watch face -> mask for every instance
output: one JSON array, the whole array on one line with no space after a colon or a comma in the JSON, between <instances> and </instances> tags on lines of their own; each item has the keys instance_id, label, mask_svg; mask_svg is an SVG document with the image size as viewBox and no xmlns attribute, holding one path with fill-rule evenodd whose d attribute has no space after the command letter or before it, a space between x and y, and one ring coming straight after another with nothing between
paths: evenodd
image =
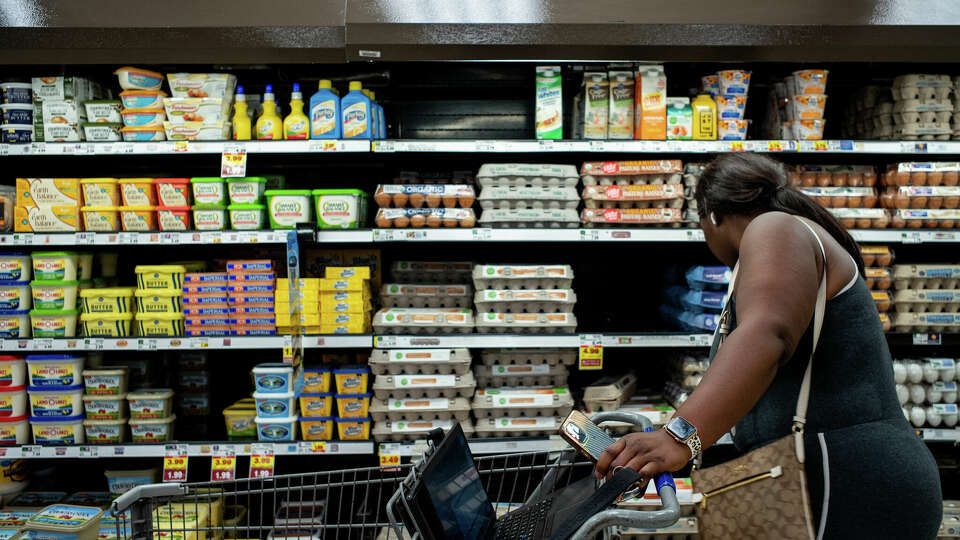
<instances>
[{"instance_id":1,"label":"watch face","mask_svg":"<svg viewBox=\"0 0 960 540\"><path fill-rule=\"evenodd\" d=\"M676 436L682 440L686 440L696 433L696 428L684 419L680 417L675 417L666 427Z\"/></svg>"}]
</instances>

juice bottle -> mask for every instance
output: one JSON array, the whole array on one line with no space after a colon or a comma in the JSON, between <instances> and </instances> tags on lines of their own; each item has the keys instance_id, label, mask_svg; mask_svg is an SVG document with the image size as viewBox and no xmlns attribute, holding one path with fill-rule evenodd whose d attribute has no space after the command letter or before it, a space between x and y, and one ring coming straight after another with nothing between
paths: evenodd
<instances>
[{"instance_id":1,"label":"juice bottle","mask_svg":"<svg viewBox=\"0 0 960 540\"><path fill-rule=\"evenodd\" d=\"M358 81L350 81L349 86L350 91L341 99L341 113L344 139L371 139L371 101L362 91L362 83Z\"/></svg>"},{"instance_id":2,"label":"juice bottle","mask_svg":"<svg viewBox=\"0 0 960 540\"><path fill-rule=\"evenodd\" d=\"M298 140L307 139L309 134L309 118L303 113L303 102L299 84L294 82L290 105L292 112L283 120L284 138L288 140Z\"/></svg>"},{"instance_id":3,"label":"juice bottle","mask_svg":"<svg viewBox=\"0 0 960 540\"><path fill-rule=\"evenodd\" d=\"M378 118L378 113L377 106L374 100L373 93L367 89L363 89L362 91L366 97L370 98L370 117L371 139L377 139L378 135L377 131L379 126L377 116Z\"/></svg>"},{"instance_id":4,"label":"juice bottle","mask_svg":"<svg viewBox=\"0 0 960 540\"><path fill-rule=\"evenodd\" d=\"M332 87L331 81L322 79L319 83L319 90L310 97L310 139L337 139L341 138L342 129L341 122L340 97Z\"/></svg>"},{"instance_id":5,"label":"juice bottle","mask_svg":"<svg viewBox=\"0 0 960 540\"><path fill-rule=\"evenodd\" d=\"M277 114L277 106L273 92L272 85L267 85L265 91L263 99L263 112L256 122L256 138L259 140L282 140L283 136L283 121Z\"/></svg>"},{"instance_id":6,"label":"juice bottle","mask_svg":"<svg viewBox=\"0 0 960 540\"><path fill-rule=\"evenodd\" d=\"M251 120L248 115L244 89L242 86L238 86L236 92L234 107L234 115L232 121L233 140L251 140Z\"/></svg>"},{"instance_id":7,"label":"juice bottle","mask_svg":"<svg viewBox=\"0 0 960 540\"><path fill-rule=\"evenodd\" d=\"M709 94L700 94L690 103L693 110L693 140L717 140L717 117L716 104Z\"/></svg>"}]
</instances>

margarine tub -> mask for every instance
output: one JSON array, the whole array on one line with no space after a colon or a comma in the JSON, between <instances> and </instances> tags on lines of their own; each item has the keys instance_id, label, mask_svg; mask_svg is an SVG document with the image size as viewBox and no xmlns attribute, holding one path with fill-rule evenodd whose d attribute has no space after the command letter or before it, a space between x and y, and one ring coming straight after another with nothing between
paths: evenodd
<instances>
[{"instance_id":1,"label":"margarine tub","mask_svg":"<svg viewBox=\"0 0 960 540\"><path fill-rule=\"evenodd\" d=\"M304 393L326 393L330 391L331 383L331 370L328 368L309 368L304 370Z\"/></svg>"},{"instance_id":2,"label":"margarine tub","mask_svg":"<svg viewBox=\"0 0 960 540\"><path fill-rule=\"evenodd\" d=\"M324 229L354 229L364 225L366 221L369 201L369 197L364 191L355 189L317 189L312 191L317 219L317 228Z\"/></svg>"},{"instance_id":3,"label":"margarine tub","mask_svg":"<svg viewBox=\"0 0 960 540\"><path fill-rule=\"evenodd\" d=\"M190 207L186 206L180 207L165 207L161 206L156 208L158 226L160 231L168 232L169 231L188 231L191 227L191 212Z\"/></svg>"},{"instance_id":4,"label":"margarine tub","mask_svg":"<svg viewBox=\"0 0 960 540\"><path fill-rule=\"evenodd\" d=\"M370 434L371 418L336 418L336 422L340 440L368 440Z\"/></svg>"},{"instance_id":5,"label":"margarine tub","mask_svg":"<svg viewBox=\"0 0 960 540\"><path fill-rule=\"evenodd\" d=\"M127 393L127 389L129 374L129 369L125 367L117 367L119 368L101 369L88 369L83 371L83 379L87 394L92 395L100 395L115 396Z\"/></svg>"},{"instance_id":6,"label":"margarine tub","mask_svg":"<svg viewBox=\"0 0 960 540\"><path fill-rule=\"evenodd\" d=\"M183 286L184 275L187 271L186 267L182 265L139 265L135 267L135 272L137 276L137 284L139 289L173 289L180 290Z\"/></svg>"},{"instance_id":7,"label":"margarine tub","mask_svg":"<svg viewBox=\"0 0 960 540\"><path fill-rule=\"evenodd\" d=\"M185 331L184 322L184 316L179 313L138 313L135 318L138 334L142 337L179 337L183 336Z\"/></svg>"},{"instance_id":8,"label":"margarine tub","mask_svg":"<svg viewBox=\"0 0 960 540\"><path fill-rule=\"evenodd\" d=\"M168 95L160 90L127 90L119 94L123 107L129 109L154 109L163 106L162 98Z\"/></svg>"},{"instance_id":9,"label":"margarine tub","mask_svg":"<svg viewBox=\"0 0 960 540\"><path fill-rule=\"evenodd\" d=\"M235 440L254 439L258 436L255 422L256 414L256 406L252 403L241 403L239 402L225 409L223 413L226 425L227 436L229 440Z\"/></svg>"},{"instance_id":10,"label":"margarine tub","mask_svg":"<svg viewBox=\"0 0 960 540\"><path fill-rule=\"evenodd\" d=\"M79 292L79 301L83 314L118 314L131 313L134 309L134 288L90 288Z\"/></svg>"},{"instance_id":11,"label":"margarine tub","mask_svg":"<svg viewBox=\"0 0 960 540\"><path fill-rule=\"evenodd\" d=\"M78 311L76 309L70 310L44 310L34 309L30 311L32 335L36 338L59 338L76 337L76 332Z\"/></svg>"},{"instance_id":12,"label":"margarine tub","mask_svg":"<svg viewBox=\"0 0 960 540\"><path fill-rule=\"evenodd\" d=\"M126 441L127 423L127 419L97 420L88 417L83 423L84 426L86 439L88 444L119 444ZM112 528L114 535L116 534L116 529Z\"/></svg>"},{"instance_id":13,"label":"margarine tub","mask_svg":"<svg viewBox=\"0 0 960 540\"><path fill-rule=\"evenodd\" d=\"M7 282L22 282L29 281L32 276L32 266L30 254L15 252L0 253L0 281Z\"/></svg>"},{"instance_id":14,"label":"margarine tub","mask_svg":"<svg viewBox=\"0 0 960 540\"><path fill-rule=\"evenodd\" d=\"M26 381L26 365L25 361L22 357L9 355L0 355L0 388L16 387L25 385Z\"/></svg>"},{"instance_id":15,"label":"margarine tub","mask_svg":"<svg viewBox=\"0 0 960 540\"><path fill-rule=\"evenodd\" d=\"M151 443L168 442L173 439L175 415L164 418L146 419L136 419L130 418L129 423L133 443Z\"/></svg>"},{"instance_id":16,"label":"margarine tub","mask_svg":"<svg viewBox=\"0 0 960 540\"><path fill-rule=\"evenodd\" d=\"M30 429L27 415L13 417L0 417L0 445L23 444L28 444L30 440Z\"/></svg>"},{"instance_id":17,"label":"margarine tub","mask_svg":"<svg viewBox=\"0 0 960 540\"><path fill-rule=\"evenodd\" d=\"M120 87L125 90L160 90L164 79L163 74L152 71L133 67L123 67L116 70L113 74L117 75Z\"/></svg>"},{"instance_id":18,"label":"margarine tub","mask_svg":"<svg viewBox=\"0 0 960 540\"><path fill-rule=\"evenodd\" d=\"M256 230L263 229L266 222L266 205L255 203L250 204L232 204L228 206L230 225L233 230Z\"/></svg>"},{"instance_id":19,"label":"margarine tub","mask_svg":"<svg viewBox=\"0 0 960 540\"><path fill-rule=\"evenodd\" d=\"M255 385L255 392L260 393L287 394L293 392L293 368L290 364L278 363L267 363L257 365L252 369Z\"/></svg>"},{"instance_id":20,"label":"margarine tub","mask_svg":"<svg viewBox=\"0 0 960 540\"><path fill-rule=\"evenodd\" d=\"M83 206L81 210L84 222L84 230L94 232L116 232L120 230L119 207L93 207Z\"/></svg>"},{"instance_id":21,"label":"margarine tub","mask_svg":"<svg viewBox=\"0 0 960 540\"><path fill-rule=\"evenodd\" d=\"M85 440L83 426L83 415L63 418L43 417L30 417L29 421L32 429L35 444L61 446L83 444Z\"/></svg>"},{"instance_id":22,"label":"margarine tub","mask_svg":"<svg viewBox=\"0 0 960 540\"><path fill-rule=\"evenodd\" d=\"M266 185L266 177L244 177L242 178L228 178L227 185L229 201L231 205L258 203L261 201Z\"/></svg>"},{"instance_id":23,"label":"margarine tub","mask_svg":"<svg viewBox=\"0 0 960 540\"><path fill-rule=\"evenodd\" d=\"M21 386L12 386L0 388L0 417L16 417L25 415L27 412L27 386L19 385Z\"/></svg>"},{"instance_id":24,"label":"margarine tub","mask_svg":"<svg viewBox=\"0 0 960 540\"><path fill-rule=\"evenodd\" d=\"M123 124L118 122L114 123L92 122L85 122L81 124L84 134L85 140L89 142L117 142L122 140L122 132Z\"/></svg>"},{"instance_id":25,"label":"margarine tub","mask_svg":"<svg viewBox=\"0 0 960 540\"><path fill-rule=\"evenodd\" d=\"M310 190L266 190L264 194L267 200L267 211L270 224L272 229L294 229L298 223L307 223L313 220L313 207Z\"/></svg>"},{"instance_id":26,"label":"margarine tub","mask_svg":"<svg viewBox=\"0 0 960 540\"><path fill-rule=\"evenodd\" d=\"M120 190L117 179L113 178L86 178L80 180L80 185L83 198L83 205L91 207L115 207L121 205Z\"/></svg>"},{"instance_id":27,"label":"margarine tub","mask_svg":"<svg viewBox=\"0 0 960 540\"><path fill-rule=\"evenodd\" d=\"M112 395L94 395L86 394L82 396L84 404L85 415L87 419L100 420L117 420L127 418L127 410L128 402L126 398L126 394Z\"/></svg>"},{"instance_id":28,"label":"margarine tub","mask_svg":"<svg viewBox=\"0 0 960 540\"><path fill-rule=\"evenodd\" d=\"M100 99L96 100L88 100L84 102L84 106L88 122L93 123L117 123L121 122L120 112L123 107L122 101L113 99Z\"/></svg>"},{"instance_id":29,"label":"margarine tub","mask_svg":"<svg viewBox=\"0 0 960 540\"><path fill-rule=\"evenodd\" d=\"M166 140L165 132L162 127L136 127L126 126L121 129L124 141L129 142L145 142L162 141Z\"/></svg>"},{"instance_id":30,"label":"margarine tub","mask_svg":"<svg viewBox=\"0 0 960 540\"><path fill-rule=\"evenodd\" d=\"M157 230L155 207L151 206L119 206L121 229L126 232L148 232Z\"/></svg>"},{"instance_id":31,"label":"margarine tub","mask_svg":"<svg viewBox=\"0 0 960 540\"><path fill-rule=\"evenodd\" d=\"M32 254L33 272L33 276L36 280L59 281L74 281L78 279L78 272L79 254L75 252L60 251L58 252L35 252Z\"/></svg>"},{"instance_id":32,"label":"margarine tub","mask_svg":"<svg viewBox=\"0 0 960 540\"><path fill-rule=\"evenodd\" d=\"M295 395L293 392L285 393L263 393L255 392L254 397L257 409L257 416L260 418L269 418L288 417L296 412L296 406Z\"/></svg>"},{"instance_id":33,"label":"margarine tub","mask_svg":"<svg viewBox=\"0 0 960 540\"><path fill-rule=\"evenodd\" d=\"M130 418L135 420L164 418L169 417L173 409L173 391L165 388L159 389L144 389L129 393L127 397L129 404Z\"/></svg>"},{"instance_id":34,"label":"margarine tub","mask_svg":"<svg viewBox=\"0 0 960 540\"><path fill-rule=\"evenodd\" d=\"M18 310L29 310L32 306L32 297L30 288L28 282L24 281L0 281L0 312Z\"/></svg>"},{"instance_id":35,"label":"margarine tub","mask_svg":"<svg viewBox=\"0 0 960 540\"><path fill-rule=\"evenodd\" d=\"M332 440L335 429L334 426L334 417L326 416L328 417L301 417L300 421L301 429L301 435L304 440L322 440L327 441Z\"/></svg>"},{"instance_id":36,"label":"margarine tub","mask_svg":"<svg viewBox=\"0 0 960 540\"><path fill-rule=\"evenodd\" d=\"M26 523L25 527L26 535L32 540L97 540L103 510L95 507L79 506L59 503L47 507L32 516Z\"/></svg>"},{"instance_id":37,"label":"margarine tub","mask_svg":"<svg viewBox=\"0 0 960 540\"><path fill-rule=\"evenodd\" d=\"M225 230L226 226L226 207L214 205L201 207L195 204L192 211L193 215L194 229L201 231Z\"/></svg>"},{"instance_id":38,"label":"margarine tub","mask_svg":"<svg viewBox=\"0 0 960 540\"><path fill-rule=\"evenodd\" d=\"M182 312L182 290L178 289L137 289L135 293L137 309L140 313L163 313L174 314Z\"/></svg>"},{"instance_id":39,"label":"margarine tub","mask_svg":"<svg viewBox=\"0 0 960 540\"><path fill-rule=\"evenodd\" d=\"M368 378L371 370L365 366L353 365L338 369L333 370L337 390L337 394L362 394L366 392Z\"/></svg>"},{"instance_id":40,"label":"margarine tub","mask_svg":"<svg viewBox=\"0 0 960 540\"><path fill-rule=\"evenodd\" d=\"M158 178L153 181L156 188L158 205L168 207L188 207L191 203L191 187L189 178Z\"/></svg>"},{"instance_id":41,"label":"margarine tub","mask_svg":"<svg viewBox=\"0 0 960 540\"><path fill-rule=\"evenodd\" d=\"M338 414L339 418L358 418L367 417L372 393L365 393L363 394L337 394L336 398Z\"/></svg>"},{"instance_id":42,"label":"margarine tub","mask_svg":"<svg viewBox=\"0 0 960 540\"><path fill-rule=\"evenodd\" d=\"M301 416L305 418L310 417L326 417L331 416L333 408L334 396L332 393L327 392L323 393L302 393L299 398Z\"/></svg>"},{"instance_id":43,"label":"margarine tub","mask_svg":"<svg viewBox=\"0 0 960 540\"><path fill-rule=\"evenodd\" d=\"M224 178L218 177L195 177L190 179L195 206L226 206L227 202Z\"/></svg>"},{"instance_id":44,"label":"margarine tub","mask_svg":"<svg viewBox=\"0 0 960 540\"><path fill-rule=\"evenodd\" d=\"M28 387L31 417L44 418L62 418L78 416L82 416L84 411L83 392L83 385L75 385L61 388L33 387Z\"/></svg>"},{"instance_id":45,"label":"margarine tub","mask_svg":"<svg viewBox=\"0 0 960 540\"><path fill-rule=\"evenodd\" d=\"M84 364L84 358L72 355L53 354L55 355L27 355L26 360L29 385L35 387L65 387L81 384Z\"/></svg>"},{"instance_id":46,"label":"margarine tub","mask_svg":"<svg viewBox=\"0 0 960 540\"><path fill-rule=\"evenodd\" d=\"M124 126L129 127L141 128L148 127L162 127L166 117L164 109L150 108L152 109L124 109L121 113Z\"/></svg>"},{"instance_id":47,"label":"margarine tub","mask_svg":"<svg viewBox=\"0 0 960 540\"><path fill-rule=\"evenodd\" d=\"M34 308L40 310L74 310L76 305L78 286L79 281L57 281L35 280L30 283Z\"/></svg>"},{"instance_id":48,"label":"margarine tub","mask_svg":"<svg viewBox=\"0 0 960 540\"><path fill-rule=\"evenodd\" d=\"M259 440L264 441L291 441L296 439L298 419L298 416L294 415L293 416L281 418L267 418L257 417L255 421L257 428L257 435Z\"/></svg>"},{"instance_id":49,"label":"margarine tub","mask_svg":"<svg viewBox=\"0 0 960 540\"><path fill-rule=\"evenodd\" d=\"M80 328L82 337L125 337L133 335L134 322L134 314L131 312L118 314L112 313L84 313L80 315Z\"/></svg>"}]
</instances>

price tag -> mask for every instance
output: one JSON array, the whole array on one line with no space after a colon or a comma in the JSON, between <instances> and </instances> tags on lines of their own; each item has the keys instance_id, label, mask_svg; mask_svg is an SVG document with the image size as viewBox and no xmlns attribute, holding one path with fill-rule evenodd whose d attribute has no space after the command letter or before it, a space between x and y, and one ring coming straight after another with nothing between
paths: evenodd
<instances>
[{"instance_id":1,"label":"price tag","mask_svg":"<svg viewBox=\"0 0 960 540\"><path fill-rule=\"evenodd\" d=\"M35 350L52 350L54 347L54 340L51 338L37 338L33 340Z\"/></svg>"},{"instance_id":2,"label":"price tag","mask_svg":"<svg viewBox=\"0 0 960 540\"><path fill-rule=\"evenodd\" d=\"M173 147L173 152L178 153L185 153L189 151L188 141L175 141ZM152 150L151 149L148 145L148 150Z\"/></svg>"},{"instance_id":3,"label":"price tag","mask_svg":"<svg viewBox=\"0 0 960 540\"><path fill-rule=\"evenodd\" d=\"M328 450L327 443L324 441L313 441L307 444L307 450L311 453L316 454L321 453L326 453Z\"/></svg>"},{"instance_id":4,"label":"price tag","mask_svg":"<svg viewBox=\"0 0 960 540\"><path fill-rule=\"evenodd\" d=\"M9 145L5 144L0 144L0 156L5 156L9 155Z\"/></svg>"},{"instance_id":5,"label":"price tag","mask_svg":"<svg viewBox=\"0 0 960 540\"><path fill-rule=\"evenodd\" d=\"M938 333L931 333L927 334L923 333L913 333L912 343L919 346L926 345L930 345L937 346L942 344L942 335Z\"/></svg>"},{"instance_id":6,"label":"price tag","mask_svg":"<svg viewBox=\"0 0 960 540\"><path fill-rule=\"evenodd\" d=\"M901 153L928 153L928 144L924 142L900 142L900 149Z\"/></svg>"},{"instance_id":7,"label":"price tag","mask_svg":"<svg viewBox=\"0 0 960 540\"><path fill-rule=\"evenodd\" d=\"M121 145L119 149L120 153L131 154L135 152L135 145L132 143L125 143Z\"/></svg>"},{"instance_id":8,"label":"price tag","mask_svg":"<svg viewBox=\"0 0 960 540\"><path fill-rule=\"evenodd\" d=\"M221 177L242 177L246 176L247 157L246 149L239 145L224 145L223 151L221 157Z\"/></svg>"},{"instance_id":9,"label":"price tag","mask_svg":"<svg viewBox=\"0 0 960 540\"><path fill-rule=\"evenodd\" d=\"M374 152L395 152L396 150L394 141L374 141Z\"/></svg>"},{"instance_id":10,"label":"price tag","mask_svg":"<svg viewBox=\"0 0 960 540\"><path fill-rule=\"evenodd\" d=\"M774 141L770 140L772 141L768 141L768 152L780 152L783 150L781 141Z\"/></svg>"},{"instance_id":11,"label":"price tag","mask_svg":"<svg viewBox=\"0 0 960 540\"><path fill-rule=\"evenodd\" d=\"M818 151L823 152L828 151L828 142L823 140L817 140L819 141L814 141L813 145L814 151Z\"/></svg>"},{"instance_id":12,"label":"price tag","mask_svg":"<svg viewBox=\"0 0 960 540\"><path fill-rule=\"evenodd\" d=\"M76 245L91 245L95 244L96 236L96 232L79 232L74 235L75 236L74 241Z\"/></svg>"},{"instance_id":13,"label":"price tag","mask_svg":"<svg viewBox=\"0 0 960 540\"><path fill-rule=\"evenodd\" d=\"M484 228L472 228L473 236L473 240L478 241L489 241L492 237L492 229Z\"/></svg>"},{"instance_id":14,"label":"price tag","mask_svg":"<svg viewBox=\"0 0 960 540\"><path fill-rule=\"evenodd\" d=\"M99 457L98 447L92 446L81 446L78 450L78 454L80 458L95 458Z\"/></svg>"},{"instance_id":15,"label":"price tag","mask_svg":"<svg viewBox=\"0 0 960 540\"><path fill-rule=\"evenodd\" d=\"M475 152L495 152L495 145L490 142L483 142L477 141L475 144Z\"/></svg>"},{"instance_id":16,"label":"price tag","mask_svg":"<svg viewBox=\"0 0 960 540\"><path fill-rule=\"evenodd\" d=\"M187 445L165 445L165 453L162 478L163 482L185 482L187 478L188 458Z\"/></svg>"},{"instance_id":17,"label":"price tag","mask_svg":"<svg viewBox=\"0 0 960 540\"><path fill-rule=\"evenodd\" d=\"M693 242L705 242L705 237L703 229L692 229L687 231L687 240Z\"/></svg>"},{"instance_id":18,"label":"price tag","mask_svg":"<svg viewBox=\"0 0 960 540\"><path fill-rule=\"evenodd\" d=\"M140 350L153 351L157 350L157 338L142 338L137 340L137 349Z\"/></svg>"},{"instance_id":19,"label":"price tag","mask_svg":"<svg viewBox=\"0 0 960 540\"><path fill-rule=\"evenodd\" d=\"M161 244L165 244L170 245L180 244L181 237L180 233L174 232L165 232L161 234L159 239Z\"/></svg>"},{"instance_id":20,"label":"price tag","mask_svg":"<svg viewBox=\"0 0 960 540\"><path fill-rule=\"evenodd\" d=\"M236 479L236 460L235 449L231 446L225 446L215 445L213 449L213 455L211 461L211 470L210 481L231 481Z\"/></svg>"},{"instance_id":21,"label":"price tag","mask_svg":"<svg viewBox=\"0 0 960 540\"><path fill-rule=\"evenodd\" d=\"M272 445L264 444L253 444L251 450L249 478L264 478L273 476L275 464L275 455Z\"/></svg>"},{"instance_id":22,"label":"price tag","mask_svg":"<svg viewBox=\"0 0 960 540\"><path fill-rule=\"evenodd\" d=\"M555 151L556 147L553 140L539 140L538 142L541 151Z\"/></svg>"},{"instance_id":23,"label":"price tag","mask_svg":"<svg viewBox=\"0 0 960 540\"><path fill-rule=\"evenodd\" d=\"M600 334L581 334L579 338L580 343L579 358L579 370L598 370L603 368L603 336Z\"/></svg>"},{"instance_id":24,"label":"price tag","mask_svg":"<svg viewBox=\"0 0 960 540\"><path fill-rule=\"evenodd\" d=\"M698 347L708 347L712 346L713 340L713 334L697 334L691 336L692 345Z\"/></svg>"},{"instance_id":25,"label":"price tag","mask_svg":"<svg viewBox=\"0 0 960 540\"><path fill-rule=\"evenodd\" d=\"M401 456L394 454L379 454L379 459L380 467L391 468L399 467L401 460Z\"/></svg>"},{"instance_id":26,"label":"price tag","mask_svg":"<svg viewBox=\"0 0 960 540\"><path fill-rule=\"evenodd\" d=\"M29 457L40 457L42 449L42 447L33 445L34 446L21 446L21 456L26 458Z\"/></svg>"},{"instance_id":27,"label":"price tag","mask_svg":"<svg viewBox=\"0 0 960 540\"><path fill-rule=\"evenodd\" d=\"M730 151L733 152L743 152L744 150L744 145L743 141L732 141L730 144Z\"/></svg>"}]
</instances>

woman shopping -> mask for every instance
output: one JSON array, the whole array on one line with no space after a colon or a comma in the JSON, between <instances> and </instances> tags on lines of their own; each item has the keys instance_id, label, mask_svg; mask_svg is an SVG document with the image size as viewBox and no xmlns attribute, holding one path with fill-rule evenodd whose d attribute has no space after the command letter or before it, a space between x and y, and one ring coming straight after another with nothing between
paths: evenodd
<instances>
[{"instance_id":1,"label":"woman shopping","mask_svg":"<svg viewBox=\"0 0 960 540\"><path fill-rule=\"evenodd\" d=\"M734 269L732 290L711 353L712 362L702 381L663 430L627 435L609 448L597 464L598 475L606 476L620 467L634 468L647 480L658 473L677 471L732 429L736 447L746 455L723 473L730 478L776 454L770 466L734 486L710 491L701 509L713 512L712 521L724 521L716 515L727 512L728 534L744 534L745 521L802 524L789 534L770 529L768 537L935 539L942 512L940 480L935 461L925 443L916 436L903 415L895 390L891 358L872 297L865 283L859 249L853 239L825 209L789 185L782 165L758 154L740 153L721 156L705 170L695 193L707 245L720 261ZM796 504L776 508L770 501L790 499L788 471L799 463ZM757 493L757 508L732 509L739 494Z\"/></svg>"}]
</instances>

